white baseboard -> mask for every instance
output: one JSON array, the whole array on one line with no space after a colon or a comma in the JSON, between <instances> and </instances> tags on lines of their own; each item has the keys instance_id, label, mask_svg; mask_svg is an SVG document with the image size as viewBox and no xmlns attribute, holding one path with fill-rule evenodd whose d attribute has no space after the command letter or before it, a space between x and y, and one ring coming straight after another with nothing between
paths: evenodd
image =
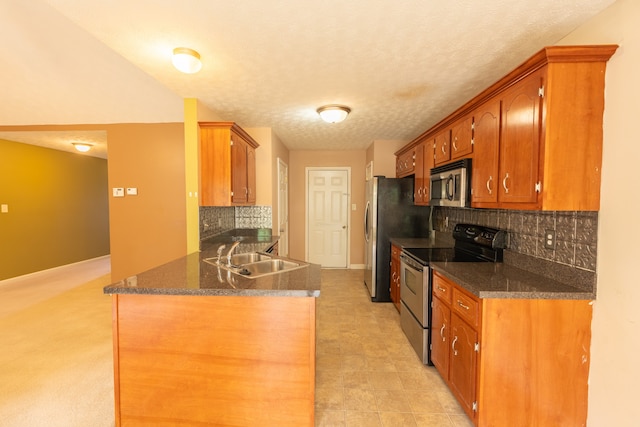
<instances>
[{"instance_id":1,"label":"white baseboard","mask_svg":"<svg viewBox=\"0 0 640 427\"><path fill-rule=\"evenodd\" d=\"M55 267L49 269L37 271L32 273L27 274L9 278L4 280L0 280L0 286L5 285L21 280L31 278L36 278L39 276L47 274L54 272L58 270L63 270L70 267L107 258L111 256L110 254L106 255L73 263Z\"/></svg>"}]
</instances>

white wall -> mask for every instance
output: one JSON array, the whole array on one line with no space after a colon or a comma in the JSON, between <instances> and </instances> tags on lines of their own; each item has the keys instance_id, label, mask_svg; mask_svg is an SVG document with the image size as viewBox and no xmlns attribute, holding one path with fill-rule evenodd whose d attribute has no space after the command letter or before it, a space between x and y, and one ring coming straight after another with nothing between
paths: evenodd
<instances>
[{"instance_id":1,"label":"white wall","mask_svg":"<svg viewBox=\"0 0 640 427\"><path fill-rule=\"evenodd\" d=\"M636 137L640 100L640 0L620 0L558 43L562 45L581 44L619 44L619 49L608 63L606 74L601 208L599 218L598 245L598 287L593 319L588 416L588 426L596 427L607 426L625 427L640 426L637 389L640 382L640 281L639 277L640 253L637 244L640 239L640 227L630 222L640 217L640 190L637 176L640 159L640 139Z\"/></svg>"}]
</instances>

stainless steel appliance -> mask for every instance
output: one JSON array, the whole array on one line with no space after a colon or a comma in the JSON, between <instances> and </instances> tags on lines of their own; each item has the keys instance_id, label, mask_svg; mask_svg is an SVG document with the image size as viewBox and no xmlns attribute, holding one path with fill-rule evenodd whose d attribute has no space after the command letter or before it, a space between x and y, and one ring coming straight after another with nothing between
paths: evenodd
<instances>
[{"instance_id":1,"label":"stainless steel appliance","mask_svg":"<svg viewBox=\"0 0 640 427\"><path fill-rule=\"evenodd\" d=\"M401 285L400 289L401 301L401 327L417 354L425 364L432 364L430 358L430 351L431 337L430 333L432 286L432 276L429 263L439 261L462 262L501 262L507 236L505 231L468 224L457 224L454 228L453 235L455 243L453 248L403 248L400 256L401 262Z\"/></svg>"},{"instance_id":2,"label":"stainless steel appliance","mask_svg":"<svg viewBox=\"0 0 640 427\"><path fill-rule=\"evenodd\" d=\"M432 206L441 206L468 207L470 202L470 191L471 187L470 183L471 175L471 159L464 159L431 169L430 176L430 199L429 204Z\"/></svg>"},{"instance_id":3,"label":"stainless steel appliance","mask_svg":"<svg viewBox=\"0 0 640 427\"><path fill-rule=\"evenodd\" d=\"M374 302L390 302L390 237L429 237L429 207L413 205L414 177L398 178L388 178L376 176L366 182L366 200L364 222L365 252L365 262L364 281Z\"/></svg>"}]
</instances>

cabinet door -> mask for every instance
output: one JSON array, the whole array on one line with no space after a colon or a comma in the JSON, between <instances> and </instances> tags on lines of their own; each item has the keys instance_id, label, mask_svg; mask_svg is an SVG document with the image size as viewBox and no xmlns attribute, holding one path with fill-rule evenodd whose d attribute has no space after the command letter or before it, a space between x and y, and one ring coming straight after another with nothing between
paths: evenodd
<instances>
[{"instance_id":1,"label":"cabinet door","mask_svg":"<svg viewBox=\"0 0 640 427\"><path fill-rule=\"evenodd\" d=\"M471 115L457 122L452 126L451 133L451 144L450 148L451 156L451 160L461 158L472 153L473 149L472 138L473 118Z\"/></svg>"},{"instance_id":2,"label":"cabinet door","mask_svg":"<svg viewBox=\"0 0 640 427\"><path fill-rule=\"evenodd\" d=\"M248 192L247 197L247 203L251 204L255 204L256 200L256 164L255 149L249 145L247 145L246 167L247 183L247 188Z\"/></svg>"},{"instance_id":3,"label":"cabinet door","mask_svg":"<svg viewBox=\"0 0 640 427\"><path fill-rule=\"evenodd\" d=\"M500 121L500 101L496 99L489 102L483 105L474 112L474 130L473 134L474 144L474 158L472 168L472 203L497 203L498 185L499 185L498 174L499 143Z\"/></svg>"},{"instance_id":4,"label":"cabinet door","mask_svg":"<svg viewBox=\"0 0 640 427\"><path fill-rule=\"evenodd\" d=\"M410 150L401 154L397 157L396 164L396 173L397 177L402 177L410 175L414 173L415 167L415 149L410 149Z\"/></svg>"},{"instance_id":5,"label":"cabinet door","mask_svg":"<svg viewBox=\"0 0 640 427\"><path fill-rule=\"evenodd\" d=\"M467 324L457 314L451 313L451 342L450 373L449 380L452 392L455 394L464 410L471 419L475 419L475 414L473 408L473 404L476 399L476 381L477 359L476 344L478 341L478 336L477 331Z\"/></svg>"},{"instance_id":6,"label":"cabinet door","mask_svg":"<svg viewBox=\"0 0 640 427\"><path fill-rule=\"evenodd\" d=\"M439 372L442 377L446 380L449 376L449 359L450 309L438 298L433 298L432 315L431 346L431 358L432 362Z\"/></svg>"},{"instance_id":7,"label":"cabinet door","mask_svg":"<svg viewBox=\"0 0 640 427\"><path fill-rule=\"evenodd\" d=\"M400 309L400 258L399 260L400 252L400 248L392 244L391 249L391 259L390 292L391 299L398 312Z\"/></svg>"},{"instance_id":8,"label":"cabinet door","mask_svg":"<svg viewBox=\"0 0 640 427\"><path fill-rule=\"evenodd\" d=\"M536 184L538 182L539 166L540 124L541 98L539 92L542 82L542 72L536 72L506 91L502 98L502 125L500 147L500 181L498 198L500 202L519 203L537 203Z\"/></svg>"},{"instance_id":9,"label":"cabinet door","mask_svg":"<svg viewBox=\"0 0 640 427\"><path fill-rule=\"evenodd\" d=\"M415 173L414 196L414 204L421 205L428 205L430 199L429 195L430 187L430 169L433 168L433 142L429 140L421 143L415 148Z\"/></svg>"},{"instance_id":10,"label":"cabinet door","mask_svg":"<svg viewBox=\"0 0 640 427\"><path fill-rule=\"evenodd\" d=\"M248 144L236 134L232 132L231 161L232 201L232 203L246 203L247 201L248 190L247 185L247 152Z\"/></svg>"},{"instance_id":11,"label":"cabinet door","mask_svg":"<svg viewBox=\"0 0 640 427\"><path fill-rule=\"evenodd\" d=\"M435 165L438 165L442 163L445 163L450 160L450 130L447 130L436 135L435 140Z\"/></svg>"}]
</instances>

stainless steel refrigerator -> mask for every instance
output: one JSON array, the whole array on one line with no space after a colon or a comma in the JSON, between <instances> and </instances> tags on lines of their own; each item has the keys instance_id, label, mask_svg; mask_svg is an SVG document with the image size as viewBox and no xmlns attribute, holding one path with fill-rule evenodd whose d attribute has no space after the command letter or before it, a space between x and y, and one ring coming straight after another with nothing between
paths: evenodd
<instances>
[{"instance_id":1,"label":"stainless steel refrigerator","mask_svg":"<svg viewBox=\"0 0 640 427\"><path fill-rule=\"evenodd\" d=\"M365 262L364 281L374 302L390 302L390 239L406 237L429 237L429 207L415 206L413 200L414 177L400 178L388 178L376 176L367 181L364 225L365 241Z\"/></svg>"}]
</instances>

